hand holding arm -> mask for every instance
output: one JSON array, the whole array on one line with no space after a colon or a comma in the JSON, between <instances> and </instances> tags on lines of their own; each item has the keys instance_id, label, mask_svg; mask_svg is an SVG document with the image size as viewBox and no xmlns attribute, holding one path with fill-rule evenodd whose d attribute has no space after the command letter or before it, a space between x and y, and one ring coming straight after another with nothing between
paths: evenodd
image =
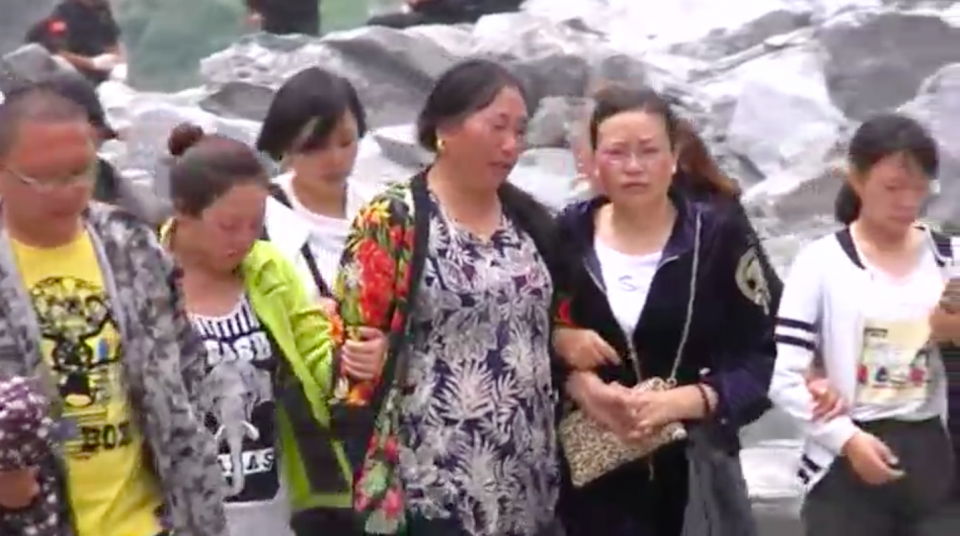
<instances>
[{"instance_id":1,"label":"hand holding arm","mask_svg":"<svg viewBox=\"0 0 960 536\"><path fill-rule=\"evenodd\" d=\"M392 239L407 239L395 230L404 228L405 221L391 210L392 204L390 198L376 198L360 210L353 222L342 258L334 290L348 343L360 343L376 339L372 331L387 333L391 331L398 299L397 287L401 277L408 278L408 262L397 257L403 248L403 244L393 244ZM361 345L349 344L351 350L341 355L334 368L335 380L334 400L352 405L367 405L380 376L387 349L387 339L377 343L385 345L377 352L382 354L374 375L366 366L358 371L356 353Z\"/></svg>"},{"instance_id":2,"label":"hand holding arm","mask_svg":"<svg viewBox=\"0 0 960 536\"><path fill-rule=\"evenodd\" d=\"M570 367L580 370L592 370L604 364L619 364L620 360L615 350L593 330L570 327L557 326L553 332L553 346L555 351Z\"/></svg>"}]
</instances>

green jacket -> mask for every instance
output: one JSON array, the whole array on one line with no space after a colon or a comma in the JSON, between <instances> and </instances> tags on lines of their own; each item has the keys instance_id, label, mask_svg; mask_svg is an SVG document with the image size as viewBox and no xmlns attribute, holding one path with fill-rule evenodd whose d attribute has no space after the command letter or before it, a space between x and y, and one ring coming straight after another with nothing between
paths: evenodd
<instances>
[{"instance_id":1,"label":"green jacket","mask_svg":"<svg viewBox=\"0 0 960 536\"><path fill-rule=\"evenodd\" d=\"M332 393L334 355L343 337L342 321L337 317L331 320L309 296L295 268L281 250L268 242L258 240L240 266L247 296L255 313L268 334L277 354L282 356L274 384L279 438L280 466L287 485L292 510L296 512L318 507L349 508L352 504L352 472L342 444L334 439L330 429L330 415L327 403ZM169 222L160 229L161 240L168 248L174 226Z\"/></svg>"},{"instance_id":2,"label":"green jacket","mask_svg":"<svg viewBox=\"0 0 960 536\"><path fill-rule=\"evenodd\" d=\"M332 437L327 401L332 391L334 353L343 336L342 325L338 319L331 320L309 296L295 268L281 251L268 242L257 241L241 266L246 292L254 311L269 334L274 346L284 358L274 383L278 414L280 462L288 487L293 510L298 511L318 507L351 507L352 474L342 445Z\"/></svg>"}]
</instances>

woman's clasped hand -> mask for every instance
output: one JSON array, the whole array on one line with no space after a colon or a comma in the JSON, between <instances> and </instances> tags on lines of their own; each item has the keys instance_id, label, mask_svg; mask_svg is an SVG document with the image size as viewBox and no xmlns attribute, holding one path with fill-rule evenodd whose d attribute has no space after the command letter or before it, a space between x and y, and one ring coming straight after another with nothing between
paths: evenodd
<instances>
[{"instance_id":1,"label":"woman's clasped hand","mask_svg":"<svg viewBox=\"0 0 960 536\"><path fill-rule=\"evenodd\" d=\"M655 434L666 425L686 420L701 418L708 411L699 387L689 386L662 391L645 391L624 386L616 382L607 383L592 372L577 371L569 377L567 387L573 399L585 413L625 442L641 441Z\"/></svg>"}]
</instances>

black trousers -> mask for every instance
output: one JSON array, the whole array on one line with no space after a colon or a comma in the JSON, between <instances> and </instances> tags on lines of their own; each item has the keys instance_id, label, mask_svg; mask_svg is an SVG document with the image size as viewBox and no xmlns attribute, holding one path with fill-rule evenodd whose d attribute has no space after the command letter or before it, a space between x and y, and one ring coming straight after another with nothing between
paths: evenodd
<instances>
[{"instance_id":1,"label":"black trousers","mask_svg":"<svg viewBox=\"0 0 960 536\"><path fill-rule=\"evenodd\" d=\"M955 478L953 449L947 432L939 417L921 422L881 421L860 424L862 428L880 438L894 451L906 473L902 479L880 486L872 486L862 482L844 458L836 459L827 474L809 493L803 507L802 516L807 536L960 536L960 503L951 495Z\"/></svg>"},{"instance_id":2,"label":"black trousers","mask_svg":"<svg viewBox=\"0 0 960 536\"><path fill-rule=\"evenodd\" d=\"M294 513L291 522L291 527L296 536L363 536L353 511L349 508L316 508Z\"/></svg>"},{"instance_id":3,"label":"black trousers","mask_svg":"<svg viewBox=\"0 0 960 536\"><path fill-rule=\"evenodd\" d=\"M282 35L291 34L319 35L321 23L320 14L320 0L264 0L260 14L262 18L262 31L269 33Z\"/></svg>"}]
</instances>

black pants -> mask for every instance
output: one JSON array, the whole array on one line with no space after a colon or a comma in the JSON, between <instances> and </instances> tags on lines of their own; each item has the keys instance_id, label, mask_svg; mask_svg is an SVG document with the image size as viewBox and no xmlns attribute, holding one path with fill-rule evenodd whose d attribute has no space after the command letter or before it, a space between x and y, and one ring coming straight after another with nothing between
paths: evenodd
<instances>
[{"instance_id":1,"label":"black pants","mask_svg":"<svg viewBox=\"0 0 960 536\"><path fill-rule=\"evenodd\" d=\"M291 34L319 35L321 22L320 15L319 0L268 0L263 2L261 15L262 19L262 31L269 33L282 35Z\"/></svg>"},{"instance_id":2,"label":"black pants","mask_svg":"<svg viewBox=\"0 0 960 536\"><path fill-rule=\"evenodd\" d=\"M862 428L883 440L896 454L906 474L902 479L880 486L872 486L862 482L844 457L835 460L828 473L809 493L803 507L802 516L807 536L960 536L960 506L951 496L955 471L953 449L941 419L931 419L923 422L881 421L861 424Z\"/></svg>"},{"instance_id":3,"label":"black pants","mask_svg":"<svg viewBox=\"0 0 960 536\"><path fill-rule=\"evenodd\" d=\"M359 528L357 519L351 508L315 508L308 510L294 513L291 522L291 527L296 536L362 536L363 532Z\"/></svg>"}]
</instances>

